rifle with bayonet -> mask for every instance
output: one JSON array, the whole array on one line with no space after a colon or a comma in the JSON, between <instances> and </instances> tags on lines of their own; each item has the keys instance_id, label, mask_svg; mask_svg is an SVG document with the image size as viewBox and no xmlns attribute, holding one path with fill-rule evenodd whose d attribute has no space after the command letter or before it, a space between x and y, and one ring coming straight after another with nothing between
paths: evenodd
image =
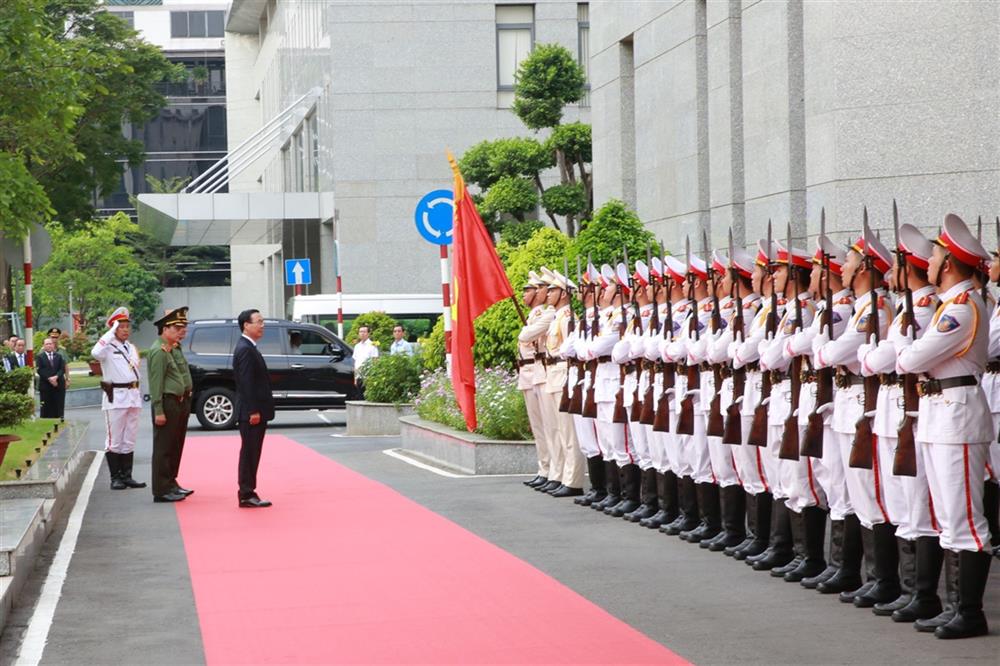
<instances>
[{"instance_id":1,"label":"rifle with bayonet","mask_svg":"<svg viewBox=\"0 0 1000 666\"><path fill-rule=\"evenodd\" d=\"M742 365L738 368L734 366L732 371L733 387L733 399L727 410L726 418L722 440L724 444L737 445L742 444L742 399L745 395L746 375L746 369ZM730 227L729 234L729 268L732 284L732 291L731 296L735 302L735 313L731 324L733 339L736 343L742 343L744 339L744 317L739 275L735 265L732 232Z\"/></svg>"},{"instance_id":2,"label":"rifle with bayonet","mask_svg":"<svg viewBox=\"0 0 1000 666\"><path fill-rule=\"evenodd\" d=\"M768 404L771 396L772 388L772 373L761 371L761 389L760 402L755 406L753 418L747 443L754 446L767 447ZM778 304L770 253L772 242L772 230L771 223L769 219L766 246L766 272L771 286L770 303L765 325L765 338L770 339L775 336L777 324L777 312Z\"/></svg>"},{"instance_id":3,"label":"rifle with bayonet","mask_svg":"<svg viewBox=\"0 0 1000 666\"><path fill-rule=\"evenodd\" d=\"M576 324L572 301L572 293L569 288L568 281L568 261L564 256L564 270L563 275L565 280L563 287L566 293L570 318L567 327L567 337L572 336L575 332ZM566 379L563 386L559 407L559 411L565 413L569 411L569 406L571 399L569 384L571 374L569 371L570 367L570 363L567 359L566 368Z\"/></svg>"},{"instance_id":4,"label":"rifle with bayonet","mask_svg":"<svg viewBox=\"0 0 1000 666\"><path fill-rule=\"evenodd\" d=\"M597 409L595 393L597 367L598 363L597 359L591 359L586 364L589 371L590 379L582 409L582 416L589 418L597 418ZM590 340L596 339L600 332L599 294L597 290L597 280L595 279L590 286L593 303L593 318L590 327ZM592 265L590 253L588 253L587 265L589 270ZM584 312L584 319L587 313Z\"/></svg>"},{"instance_id":5,"label":"rifle with bayonet","mask_svg":"<svg viewBox=\"0 0 1000 666\"><path fill-rule=\"evenodd\" d=\"M717 363L712 365L714 388L713 396L710 402L706 427L706 436L722 437L725 429L725 422L721 411L722 365ZM713 267L713 262L708 259L708 250L707 233L703 231L703 244L710 283L712 304L711 325L712 333L717 335L722 328L721 311L717 290L717 281L718 277Z\"/></svg>"},{"instance_id":6,"label":"rifle with bayonet","mask_svg":"<svg viewBox=\"0 0 1000 666\"><path fill-rule=\"evenodd\" d=\"M804 456L818 458L822 458L824 442L824 416L822 408L833 402L834 372L833 367L823 367L816 370L816 403L813 412L809 415L800 453ZM828 339L833 339L833 292L831 282L831 258L820 241L820 247L822 266L822 283L825 287L825 311L821 314L820 331L826 329ZM825 207L821 212L820 240L825 238Z\"/></svg>"},{"instance_id":7,"label":"rifle with bayonet","mask_svg":"<svg viewBox=\"0 0 1000 666\"><path fill-rule=\"evenodd\" d=\"M907 373L902 376L903 394L903 418L898 427L898 440L893 463L893 475L915 477L917 473L917 464L914 428L917 412L919 408L918 375L913 373ZM897 205L893 200L893 218L897 272L904 297L904 308L900 325L900 331L904 336L909 335L916 341L916 325L914 304L908 279L907 252L902 250L899 240L899 229Z\"/></svg>"},{"instance_id":8,"label":"rifle with bayonet","mask_svg":"<svg viewBox=\"0 0 1000 666\"><path fill-rule=\"evenodd\" d=\"M639 423L646 425L653 425L655 420L654 388L655 382L655 365L644 358L639 362L647 365L647 387L642 402L642 406L639 416ZM652 297L652 309L647 332L651 338L659 328L660 324L659 319L657 296L658 286L657 279L653 274L651 258L652 258L651 247L647 247L647 264L650 276Z\"/></svg>"},{"instance_id":9,"label":"rifle with bayonet","mask_svg":"<svg viewBox=\"0 0 1000 666\"><path fill-rule=\"evenodd\" d=\"M798 460L800 444L798 421L798 413L801 395L803 355L796 355L791 360L789 369L790 389L790 409L789 414L785 421L779 453L779 458L789 460ZM791 295L795 302L793 325L791 335L801 330L803 325L802 316L802 305L799 296L799 288L794 271L791 227L789 222L787 229L787 269L785 286L786 302L788 297L788 285L793 284L794 288Z\"/></svg>"},{"instance_id":10,"label":"rifle with bayonet","mask_svg":"<svg viewBox=\"0 0 1000 666\"><path fill-rule=\"evenodd\" d=\"M639 389L641 382L643 366L643 360L640 358L630 361L635 369L636 376L629 418L630 422L638 422L642 411L642 402L640 398ZM634 277L633 273L629 273L629 279L634 318L632 325L633 334L640 337L643 335L641 310L638 300L638 291L640 287ZM650 252L647 247L647 259L648 261ZM649 264L647 260L647 270Z\"/></svg>"},{"instance_id":11,"label":"rifle with bayonet","mask_svg":"<svg viewBox=\"0 0 1000 666\"><path fill-rule=\"evenodd\" d=\"M694 429L694 392L700 392L700 370L697 364L692 364L685 359L686 366L687 388L681 403L677 429L677 434L684 435L693 435ZM691 266L690 240L688 237L686 244L688 291L690 309L688 335L696 342L699 338L699 330L698 309L695 297L695 276Z\"/></svg>"},{"instance_id":12,"label":"rifle with bayonet","mask_svg":"<svg viewBox=\"0 0 1000 666\"><path fill-rule=\"evenodd\" d=\"M872 415L876 408L880 381L878 375L864 376L863 383L864 396L863 401L863 413L856 424L856 429L849 457L849 466L853 468L873 469L874 443L874 436L872 428ZM866 326L866 341L878 343L879 325L879 312L877 286L873 255L871 247L871 232L868 225L866 206L864 210L863 232L865 246L864 264L870 276L870 311Z\"/></svg>"},{"instance_id":13,"label":"rifle with bayonet","mask_svg":"<svg viewBox=\"0 0 1000 666\"><path fill-rule=\"evenodd\" d=\"M571 362L573 366L568 365L567 372L569 378L569 368L574 366L577 370L576 375L576 381L574 385L569 403L566 411L571 414L581 414L583 401L583 386L584 362L574 355ZM586 317L586 309L584 305L582 309L582 315L580 319L580 336L585 339L587 337L588 329ZM581 278L580 257L577 255L577 289L580 290L581 306L583 298L583 285ZM574 317L571 322L575 321L575 314Z\"/></svg>"},{"instance_id":14,"label":"rifle with bayonet","mask_svg":"<svg viewBox=\"0 0 1000 666\"><path fill-rule=\"evenodd\" d=\"M613 418L613 423L628 423L628 414L624 404L625 381L627 373L626 364L619 364L619 383L614 405ZM620 278L617 273L617 262L615 267L616 285L616 295L619 299L620 307L619 340L624 339L627 329L627 310L624 295ZM625 250L623 262L627 272L628 261L627 248L622 248Z\"/></svg>"},{"instance_id":15,"label":"rifle with bayonet","mask_svg":"<svg viewBox=\"0 0 1000 666\"><path fill-rule=\"evenodd\" d=\"M657 432L667 432L670 428L670 403L676 383L676 364L671 362L663 361L662 370L663 375L662 384L662 391L657 404L653 425L653 430ZM673 335L673 317L672 306L673 290L675 286L673 277L668 275L665 250L661 243L662 275L666 292L666 305L665 314L666 318L663 327L663 339L672 341Z\"/></svg>"}]
</instances>

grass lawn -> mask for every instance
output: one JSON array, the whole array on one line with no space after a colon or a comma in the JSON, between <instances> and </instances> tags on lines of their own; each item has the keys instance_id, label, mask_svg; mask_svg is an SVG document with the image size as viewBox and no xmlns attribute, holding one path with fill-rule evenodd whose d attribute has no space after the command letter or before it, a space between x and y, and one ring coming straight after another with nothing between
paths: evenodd
<instances>
[{"instance_id":1,"label":"grass lawn","mask_svg":"<svg viewBox=\"0 0 1000 666\"><path fill-rule=\"evenodd\" d=\"M41 446L42 437L52 431L59 419L35 419L24 423L4 434L15 434L21 436L21 440L10 444L2 462L0 462L0 480L8 480L16 478L14 472L15 468L24 466L26 460L35 461L41 454L34 449Z\"/></svg>"},{"instance_id":2,"label":"grass lawn","mask_svg":"<svg viewBox=\"0 0 1000 666\"><path fill-rule=\"evenodd\" d=\"M101 376L76 375L72 375L68 390L98 387L100 384Z\"/></svg>"}]
</instances>

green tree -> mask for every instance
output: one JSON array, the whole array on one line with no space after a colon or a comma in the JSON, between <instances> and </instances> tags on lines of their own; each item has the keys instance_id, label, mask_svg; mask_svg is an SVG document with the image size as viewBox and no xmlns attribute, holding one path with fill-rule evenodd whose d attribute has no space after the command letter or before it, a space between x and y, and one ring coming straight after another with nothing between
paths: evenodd
<instances>
[{"instance_id":1,"label":"green tree","mask_svg":"<svg viewBox=\"0 0 1000 666\"><path fill-rule=\"evenodd\" d=\"M162 288L156 277L144 268L136 258L126 241L128 234L136 232L136 225L122 212L100 223L76 230L66 230L54 225L50 226L53 242L53 251L49 261L36 271L34 282L37 307L40 313L53 317L64 311L69 285L73 285L74 305L80 313L81 323L85 330L93 321L100 321L116 307L124 305L130 308L136 326L153 318Z\"/></svg>"},{"instance_id":2,"label":"green tree","mask_svg":"<svg viewBox=\"0 0 1000 666\"><path fill-rule=\"evenodd\" d=\"M387 353L393 340L392 331L397 322L390 316L383 312L377 311L372 311L360 315L353 320L349 330L346 334L346 341L353 346L358 342L358 329L362 326L368 326L370 331L370 338L380 349L380 353Z\"/></svg>"},{"instance_id":3,"label":"green tree","mask_svg":"<svg viewBox=\"0 0 1000 666\"><path fill-rule=\"evenodd\" d=\"M560 123L564 105L578 102L584 96L586 80L583 70L568 49L558 44L538 44L518 68L515 89L515 98L512 109L527 127L534 130L553 127Z\"/></svg>"},{"instance_id":4,"label":"green tree","mask_svg":"<svg viewBox=\"0 0 1000 666\"><path fill-rule=\"evenodd\" d=\"M575 265L577 255L585 262L589 256L596 266L622 259L622 248L627 248L630 258L645 257L647 247L651 246L654 252L658 252L659 248L652 233L644 226L635 213L619 200L612 199L607 202L595 213L591 222L574 240L568 254L570 262Z\"/></svg>"}]
</instances>

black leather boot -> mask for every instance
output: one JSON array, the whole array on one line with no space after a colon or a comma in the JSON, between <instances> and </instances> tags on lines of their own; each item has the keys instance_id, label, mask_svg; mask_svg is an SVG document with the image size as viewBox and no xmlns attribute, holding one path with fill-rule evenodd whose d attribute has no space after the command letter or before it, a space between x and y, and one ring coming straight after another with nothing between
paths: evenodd
<instances>
[{"instance_id":1,"label":"black leather boot","mask_svg":"<svg viewBox=\"0 0 1000 666\"><path fill-rule=\"evenodd\" d=\"M874 562L874 536L872 530L862 527L858 522L860 537L861 549L863 556L864 573L863 578L864 582L860 584L857 588L847 588L841 592L838 598L843 603L852 603L856 596L867 593L875 585Z\"/></svg>"},{"instance_id":2,"label":"black leather boot","mask_svg":"<svg viewBox=\"0 0 1000 666\"><path fill-rule=\"evenodd\" d=\"M734 559L748 561L752 558L760 557L768 547L772 522L773 497L768 491L752 496L755 510L754 527L754 539L744 548L734 553Z\"/></svg>"},{"instance_id":3,"label":"black leather boot","mask_svg":"<svg viewBox=\"0 0 1000 666\"><path fill-rule=\"evenodd\" d=\"M627 464L619 469L621 488L621 501L617 504L604 509L604 514L619 518L637 509L640 505L639 498L642 472L636 464Z\"/></svg>"},{"instance_id":4,"label":"black leather boot","mask_svg":"<svg viewBox=\"0 0 1000 666\"><path fill-rule=\"evenodd\" d=\"M756 505L755 496L743 491L743 499L745 515L746 532L743 540L738 544L734 546L724 548L723 553L729 557L733 557L738 552L749 546L753 542L756 531L755 509Z\"/></svg>"},{"instance_id":5,"label":"black leather boot","mask_svg":"<svg viewBox=\"0 0 1000 666\"><path fill-rule=\"evenodd\" d=\"M793 570L785 574L784 578L785 582L800 582L805 578L819 575L826 570L826 562L824 556L826 521L827 512L818 506L805 507L802 513L802 519L804 530L803 542L804 550L804 556L801 563Z\"/></svg>"},{"instance_id":6,"label":"black leather boot","mask_svg":"<svg viewBox=\"0 0 1000 666\"><path fill-rule=\"evenodd\" d=\"M658 510L657 497L658 499L657 480L657 473L653 467L641 471L641 480L639 494L639 499L640 505L634 510L624 515L624 519L630 522L637 523L656 514Z\"/></svg>"},{"instance_id":7,"label":"black leather boot","mask_svg":"<svg viewBox=\"0 0 1000 666\"><path fill-rule=\"evenodd\" d=\"M122 490L128 487L125 483L122 477L123 455L108 451L106 457L110 474L110 489L115 490Z\"/></svg>"},{"instance_id":8,"label":"black leather boot","mask_svg":"<svg viewBox=\"0 0 1000 666\"><path fill-rule=\"evenodd\" d=\"M915 542L915 569L912 598L906 606L893 612L891 618L896 622L911 622L933 618L942 612L942 606L938 591L938 586L944 554L941 548L937 537L919 537Z\"/></svg>"},{"instance_id":9,"label":"black leather boot","mask_svg":"<svg viewBox=\"0 0 1000 666\"><path fill-rule=\"evenodd\" d=\"M817 585L816 590L823 594L837 594L858 589L863 584L860 573L863 553L861 529L860 524L856 515L852 514L845 517L842 527L843 531L842 544L840 555L841 559L840 567L834 575L825 581Z\"/></svg>"},{"instance_id":10,"label":"black leather boot","mask_svg":"<svg viewBox=\"0 0 1000 666\"><path fill-rule=\"evenodd\" d=\"M770 570L770 575L774 577L782 578L787 574L797 569L805 558L805 531L804 514L788 509L788 515L791 529L793 556L792 560L785 565L776 567Z\"/></svg>"},{"instance_id":11,"label":"black leather boot","mask_svg":"<svg viewBox=\"0 0 1000 666\"><path fill-rule=\"evenodd\" d=\"M928 619L919 619L913 622L915 629L919 632L934 632L937 628L946 624L954 617L958 610L959 602L959 558L958 553L951 551L943 551L945 582L945 605L940 614Z\"/></svg>"},{"instance_id":12,"label":"black leather boot","mask_svg":"<svg viewBox=\"0 0 1000 666\"><path fill-rule=\"evenodd\" d=\"M830 554L827 566L821 573L815 576L803 578L800 584L808 589L816 589L819 584L828 581L837 573L842 563L842 551L844 532L844 520L830 520L831 525L830 530L831 535L830 544Z\"/></svg>"},{"instance_id":13,"label":"black leather boot","mask_svg":"<svg viewBox=\"0 0 1000 666\"><path fill-rule=\"evenodd\" d=\"M787 565L794 557L790 517L784 499L776 499L772 501L771 524L771 533L768 547L760 556L748 557L746 561L757 571L769 571L775 568Z\"/></svg>"},{"instance_id":14,"label":"black leather boot","mask_svg":"<svg viewBox=\"0 0 1000 666\"><path fill-rule=\"evenodd\" d=\"M657 502L658 510L651 516L644 518L639 521L640 525L647 528L654 529L658 528L667 522L668 515L666 507L667 493L667 478L665 473L655 472L655 479Z\"/></svg>"},{"instance_id":15,"label":"black leather boot","mask_svg":"<svg viewBox=\"0 0 1000 666\"><path fill-rule=\"evenodd\" d=\"M935 637L942 639L954 639L974 637L988 634L989 630L983 608L983 598L988 579L992 556L989 551L960 551L959 556L959 601L957 614L947 623L935 629Z\"/></svg>"},{"instance_id":16,"label":"black leather boot","mask_svg":"<svg viewBox=\"0 0 1000 666\"><path fill-rule=\"evenodd\" d=\"M137 481L133 479L132 474L134 458L134 451L120 456L120 478L127 488L146 488L146 483Z\"/></svg>"},{"instance_id":17,"label":"black leather boot","mask_svg":"<svg viewBox=\"0 0 1000 666\"><path fill-rule=\"evenodd\" d=\"M740 485L731 485L721 489L722 515L722 531L719 536L712 540L708 548L712 552L721 552L730 547L735 547L743 543L747 538L746 523L746 510L745 501L747 496Z\"/></svg>"},{"instance_id":18,"label":"black leather boot","mask_svg":"<svg viewBox=\"0 0 1000 666\"><path fill-rule=\"evenodd\" d=\"M605 508L616 505L622 500L621 493L621 487L618 467L616 461L604 461L604 473L606 494L604 499L598 502L592 503L589 507L595 510L603 512Z\"/></svg>"},{"instance_id":19,"label":"black leather boot","mask_svg":"<svg viewBox=\"0 0 1000 666\"><path fill-rule=\"evenodd\" d=\"M606 495L604 472L604 462L601 456L598 455L587 458L588 476L591 484L591 488L584 496L574 499L574 503L583 506L588 506L594 502L602 501Z\"/></svg>"},{"instance_id":20,"label":"black leather boot","mask_svg":"<svg viewBox=\"0 0 1000 666\"><path fill-rule=\"evenodd\" d=\"M692 477L686 476L679 479L679 494L680 511L678 518L670 523L660 527L660 531L669 535L675 535L695 529L699 525L697 486Z\"/></svg>"},{"instance_id":21,"label":"black leather boot","mask_svg":"<svg viewBox=\"0 0 1000 666\"><path fill-rule=\"evenodd\" d=\"M895 534L896 526L889 523L881 523L873 526L875 563L874 561L875 585L867 592L856 596L853 600L854 605L859 608L871 608L880 603L888 603L898 598L901 592L899 573L899 559Z\"/></svg>"},{"instance_id":22,"label":"black leather boot","mask_svg":"<svg viewBox=\"0 0 1000 666\"><path fill-rule=\"evenodd\" d=\"M719 487L713 483L698 483L697 487L699 511L701 516L700 524L692 530L680 534L681 538L691 543L699 543L705 539L709 539L717 535L721 529L721 515Z\"/></svg>"},{"instance_id":23,"label":"black leather boot","mask_svg":"<svg viewBox=\"0 0 1000 666\"><path fill-rule=\"evenodd\" d=\"M876 604L873 608L873 614L880 616L891 616L894 612L907 606L913 597L916 564L915 557L915 541L897 538L898 559L899 565L900 595L892 602Z\"/></svg>"},{"instance_id":24,"label":"black leather boot","mask_svg":"<svg viewBox=\"0 0 1000 666\"><path fill-rule=\"evenodd\" d=\"M991 536L991 545L995 547L1000 546L1000 483L990 480L986 480L984 487L984 493L983 497L984 507L984 517L986 518Z\"/></svg>"}]
</instances>

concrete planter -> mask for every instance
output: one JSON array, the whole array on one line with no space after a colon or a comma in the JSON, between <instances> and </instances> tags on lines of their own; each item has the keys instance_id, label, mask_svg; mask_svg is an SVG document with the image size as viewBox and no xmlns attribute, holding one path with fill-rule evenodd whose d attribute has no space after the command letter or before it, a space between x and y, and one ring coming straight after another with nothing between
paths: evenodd
<instances>
[{"instance_id":1,"label":"concrete planter","mask_svg":"<svg viewBox=\"0 0 1000 666\"><path fill-rule=\"evenodd\" d=\"M413 404L405 403L398 406L391 403L378 403L363 401L346 401L346 435L351 436L394 436L400 434L400 417L412 415L414 411Z\"/></svg>"},{"instance_id":2,"label":"concrete planter","mask_svg":"<svg viewBox=\"0 0 1000 666\"><path fill-rule=\"evenodd\" d=\"M537 459L534 441L517 441L493 440L474 433L461 432L440 424L424 420L416 416L406 416L399 419L401 430L401 448L469 474L531 474L537 471Z\"/></svg>"}]
</instances>

